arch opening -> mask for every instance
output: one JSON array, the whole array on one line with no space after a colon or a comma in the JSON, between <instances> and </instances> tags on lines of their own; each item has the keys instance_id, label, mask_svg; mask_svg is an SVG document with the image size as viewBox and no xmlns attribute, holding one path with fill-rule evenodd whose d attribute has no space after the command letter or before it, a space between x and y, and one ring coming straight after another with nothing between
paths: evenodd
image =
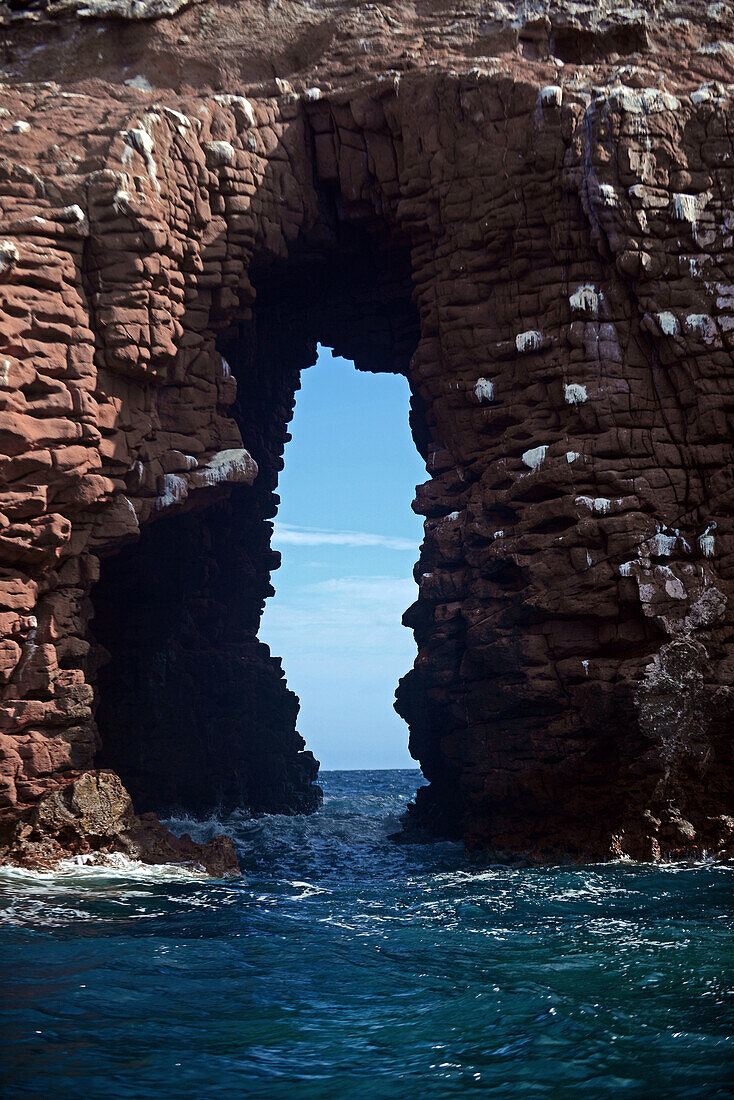
<instances>
[{"instance_id":1,"label":"arch opening","mask_svg":"<svg viewBox=\"0 0 734 1100\"><path fill-rule=\"evenodd\" d=\"M260 634L283 657L289 683L301 701L299 729L325 770L416 768L409 754L405 725L393 708L397 678L413 665L416 653L414 638L401 622L404 612L419 596L413 570L423 532L421 522L410 507L416 485L426 475L409 430L407 414L409 391L405 378L395 374L374 375L355 370L353 364L320 347L317 363L302 374L278 495L280 500L273 542L282 555L273 597L266 602Z\"/></svg>"},{"instance_id":2,"label":"arch opening","mask_svg":"<svg viewBox=\"0 0 734 1100\"><path fill-rule=\"evenodd\" d=\"M281 663L257 637L265 599L274 593L269 578L280 559L270 544L278 503L276 491L301 371L316 361L318 339L365 370L405 374L418 340L418 318L411 299L410 258L407 248L347 227L340 235L339 247L297 243L287 261L264 256L249 269L256 296L251 315L219 333L217 344L224 368L237 381L237 397L229 410L244 446L259 465L253 486L220 486L199 491L146 525L136 543L103 560L100 579L93 591L91 672L96 681L96 717L101 743L97 765L114 768L130 791L138 812L184 810L200 814L243 806L272 813L314 810L321 798L315 782L318 766L296 728L299 701L287 686ZM430 435L418 396L411 395L410 427L419 450L425 454Z\"/></svg>"}]
</instances>

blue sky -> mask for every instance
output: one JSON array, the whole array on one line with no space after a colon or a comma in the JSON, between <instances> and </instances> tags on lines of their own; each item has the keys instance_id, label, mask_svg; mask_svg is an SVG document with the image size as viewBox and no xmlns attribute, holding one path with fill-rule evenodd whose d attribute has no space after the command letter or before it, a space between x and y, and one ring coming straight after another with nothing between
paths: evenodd
<instances>
[{"instance_id":1,"label":"blue sky","mask_svg":"<svg viewBox=\"0 0 734 1100\"><path fill-rule=\"evenodd\" d=\"M317 364L303 372L278 492L281 498L273 544L282 554L282 567L272 575L276 596L267 601L260 636L283 661L288 683L301 700L298 728L324 769L417 767L407 752L408 728L392 709L398 679L411 667L416 653L412 632L400 624L401 615L418 595L411 572L422 536L422 520L410 510L416 484L426 480L425 468L412 440L408 420L410 391L404 377L358 372L350 361L332 357L329 349L321 349Z\"/></svg>"}]
</instances>

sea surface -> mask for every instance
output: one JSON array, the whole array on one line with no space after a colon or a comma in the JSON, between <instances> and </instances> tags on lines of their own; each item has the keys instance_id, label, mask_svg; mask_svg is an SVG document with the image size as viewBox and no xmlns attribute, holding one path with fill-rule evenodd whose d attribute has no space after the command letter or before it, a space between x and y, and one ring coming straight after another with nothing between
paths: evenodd
<instances>
[{"instance_id":1,"label":"sea surface","mask_svg":"<svg viewBox=\"0 0 734 1100\"><path fill-rule=\"evenodd\" d=\"M584 1097L719 1098L734 1096L732 984L732 868L712 863L657 867L622 863L581 867L511 868L471 860L457 844L397 845L388 838L421 776L407 771L323 772L324 810L310 817L231 817L220 823L174 822L203 838L225 827L236 837L243 877L217 882L177 870L126 864L106 870L71 865L53 875L4 870L0 875L0 1094L4 1098L238 1098L447 1098L477 1095L498 1098Z\"/></svg>"}]
</instances>

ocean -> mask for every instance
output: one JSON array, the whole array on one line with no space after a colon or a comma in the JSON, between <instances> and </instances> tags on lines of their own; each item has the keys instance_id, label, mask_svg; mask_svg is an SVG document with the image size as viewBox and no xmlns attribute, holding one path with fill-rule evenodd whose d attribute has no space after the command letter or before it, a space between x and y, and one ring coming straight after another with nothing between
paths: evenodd
<instances>
[{"instance_id":1,"label":"ocean","mask_svg":"<svg viewBox=\"0 0 734 1100\"><path fill-rule=\"evenodd\" d=\"M243 877L217 882L186 871L124 863L110 869L66 865L54 874L0 869L0 956L3 976L0 1016L0 1094L4 1098L286 1098L294 1100L490 1097L494 1100L554 1097L724 1098L734 1096L732 867L711 862L658 866L621 863L575 867L506 867L468 856L457 843L395 844L389 837L422 778L417 771L323 772L324 808L313 816L249 818L238 813L220 822L171 821L201 839L225 829L236 839Z\"/></svg>"}]
</instances>

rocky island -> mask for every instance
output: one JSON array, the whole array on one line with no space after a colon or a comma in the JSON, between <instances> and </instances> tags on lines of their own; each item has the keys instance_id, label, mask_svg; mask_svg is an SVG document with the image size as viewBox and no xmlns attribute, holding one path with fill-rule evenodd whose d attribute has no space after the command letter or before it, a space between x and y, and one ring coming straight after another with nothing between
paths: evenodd
<instances>
[{"instance_id":1,"label":"rocky island","mask_svg":"<svg viewBox=\"0 0 734 1100\"><path fill-rule=\"evenodd\" d=\"M406 823L407 833L452 836L497 854L537 859L674 858L731 853L734 837L732 726L734 715L734 133L734 19L729 3L440 0L370 3L345 0L10 0L1 6L0 186L0 858L18 864L121 850L144 860L194 860L219 873L237 865L223 837L209 850L171 836L154 816L180 807L197 814L244 805L256 812L307 812L319 806L318 766L296 730L298 702L256 631L279 557L270 547L278 477L301 371L314 362L319 340L364 370L402 372L411 384L411 431L429 472L413 506L426 520L417 574L421 596L403 617L419 644L415 666L400 682L396 703L427 781Z\"/></svg>"}]
</instances>

